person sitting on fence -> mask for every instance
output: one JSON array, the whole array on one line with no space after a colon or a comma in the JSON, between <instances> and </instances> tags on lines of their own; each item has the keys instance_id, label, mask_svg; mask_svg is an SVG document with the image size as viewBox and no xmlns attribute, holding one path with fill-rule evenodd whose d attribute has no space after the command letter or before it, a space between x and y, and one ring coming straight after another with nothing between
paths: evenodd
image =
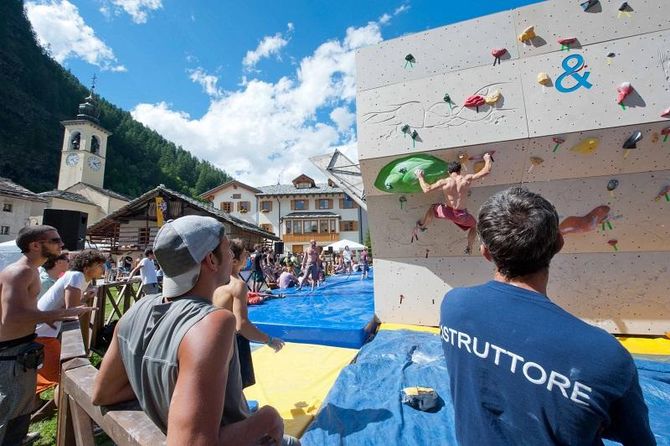
<instances>
[{"instance_id":1,"label":"person sitting on fence","mask_svg":"<svg viewBox=\"0 0 670 446\"><path fill-rule=\"evenodd\" d=\"M39 299L37 305L38 309L45 311L75 307L84 302L89 303L95 294L96 290L87 291L90 282L103 276L105 257L99 252L95 250L85 250L75 255L69 271L65 272ZM60 372L60 355L61 345L58 337L61 326L61 321L52 324L44 323L37 325L35 332L37 336L35 341L44 345L44 363L42 368L38 370L36 394L39 394L44 391L58 385Z\"/></svg>"},{"instance_id":2,"label":"person sitting on fence","mask_svg":"<svg viewBox=\"0 0 670 446\"><path fill-rule=\"evenodd\" d=\"M45 226L26 226L19 231L16 243L22 254L21 258L0 272L0 444L20 444L28 431L34 400L37 369L42 361L43 345L33 342L36 323L52 322L78 316L92 309L87 307L77 307L44 311L37 308L37 296L40 290L40 281L38 269L48 259L60 255L63 244L55 227Z\"/></svg>"},{"instance_id":3,"label":"person sitting on fence","mask_svg":"<svg viewBox=\"0 0 670 446\"><path fill-rule=\"evenodd\" d=\"M154 263L155 256L153 251L151 248L147 248L144 252L144 257L134 269L130 272L129 276L132 278L139 269L142 283L141 291L146 295L159 293L158 281L156 267Z\"/></svg>"},{"instance_id":4,"label":"person sitting on fence","mask_svg":"<svg viewBox=\"0 0 670 446\"><path fill-rule=\"evenodd\" d=\"M278 352L285 344L280 338L276 338L262 332L248 318L248 289L246 284L239 274L242 266L246 263L246 259L249 254L245 248L242 240L233 238L230 242L230 248L233 254L232 269L229 283L216 289L213 298L214 305L232 311L236 319L236 340L238 349L243 387L249 387L255 383L255 379L251 357L250 341L266 344Z\"/></svg>"},{"instance_id":5,"label":"person sitting on fence","mask_svg":"<svg viewBox=\"0 0 670 446\"><path fill-rule=\"evenodd\" d=\"M168 444L240 444L240 438L251 444L282 444L284 425L276 409L266 405L251 415L243 395L235 332L235 317L230 311L213 306L212 297L216 289L230 281L232 254L222 224L211 217L187 216L163 224L154 241L154 253L164 272L162 293L136 302L119 321L94 383L92 401L96 405L109 405L137 398L146 415L166 434ZM299 444L298 440L286 438L283 444Z\"/></svg>"}]
</instances>

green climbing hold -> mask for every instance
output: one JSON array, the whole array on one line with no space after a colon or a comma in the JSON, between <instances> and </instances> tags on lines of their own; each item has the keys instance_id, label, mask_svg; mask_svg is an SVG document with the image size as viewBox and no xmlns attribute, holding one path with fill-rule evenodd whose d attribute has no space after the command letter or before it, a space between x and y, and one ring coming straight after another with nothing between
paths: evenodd
<instances>
[{"instance_id":1,"label":"green climbing hold","mask_svg":"<svg viewBox=\"0 0 670 446\"><path fill-rule=\"evenodd\" d=\"M425 154L417 154L395 160L383 167L379 173L374 183L375 187L381 191L393 193L414 193L421 192L420 184L415 172L420 169L424 172L426 182L430 184L434 183L447 174L447 163L443 160L434 156Z\"/></svg>"}]
</instances>

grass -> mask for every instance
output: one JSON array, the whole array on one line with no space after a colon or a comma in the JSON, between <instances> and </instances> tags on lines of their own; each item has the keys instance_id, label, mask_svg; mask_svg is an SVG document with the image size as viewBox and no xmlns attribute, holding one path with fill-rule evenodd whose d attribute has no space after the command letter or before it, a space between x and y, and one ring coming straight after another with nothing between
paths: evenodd
<instances>
[{"instance_id":1,"label":"grass","mask_svg":"<svg viewBox=\"0 0 670 446\"><path fill-rule=\"evenodd\" d=\"M57 432L57 417L58 411L57 409L51 417L30 425L29 432L40 432L40 439L33 443L34 446L51 446L56 444ZM100 446L114 446L113 442L103 431L95 435L94 440L95 445ZM89 358L90 362L94 367L98 368L102 360L102 355L92 351ZM47 401L54 398L54 390L52 389L43 392L40 396L41 399ZM105 311L105 320L114 310L109 300L106 300ZM115 299L118 297L118 290L112 289L111 293ZM119 318L115 315L114 320ZM137 283L135 287L139 286Z\"/></svg>"}]
</instances>

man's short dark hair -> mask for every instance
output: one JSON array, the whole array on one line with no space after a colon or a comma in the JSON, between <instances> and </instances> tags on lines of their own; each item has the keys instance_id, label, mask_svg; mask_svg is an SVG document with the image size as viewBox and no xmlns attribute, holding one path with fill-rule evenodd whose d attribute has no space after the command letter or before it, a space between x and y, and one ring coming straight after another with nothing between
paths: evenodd
<instances>
[{"instance_id":1,"label":"man's short dark hair","mask_svg":"<svg viewBox=\"0 0 670 446\"><path fill-rule=\"evenodd\" d=\"M75 255L75 256L71 263L71 270L76 271L83 272L84 268L93 266L97 263L104 264L106 259L103 254L96 250L88 249L82 251Z\"/></svg>"},{"instance_id":2,"label":"man's short dark hair","mask_svg":"<svg viewBox=\"0 0 670 446\"><path fill-rule=\"evenodd\" d=\"M29 247L30 243L41 240L45 240L45 234L51 231L58 231L54 227L47 225L37 225L35 226L27 226L22 228L19 232L16 241L16 245L18 246L22 253L26 253L29 251Z\"/></svg>"},{"instance_id":3,"label":"man's short dark hair","mask_svg":"<svg viewBox=\"0 0 670 446\"><path fill-rule=\"evenodd\" d=\"M147 257L154 254L153 249L149 248L146 248L144 252L144 256Z\"/></svg>"},{"instance_id":4,"label":"man's short dark hair","mask_svg":"<svg viewBox=\"0 0 670 446\"><path fill-rule=\"evenodd\" d=\"M449 174L454 173L460 173L461 171L461 163L457 161L452 161L447 163L447 170Z\"/></svg>"},{"instance_id":5,"label":"man's short dark hair","mask_svg":"<svg viewBox=\"0 0 670 446\"><path fill-rule=\"evenodd\" d=\"M43 264L43 268L48 271L54 268L57 262L61 260L69 260L69 254L67 253L63 253L57 256L48 258L46 262Z\"/></svg>"},{"instance_id":6,"label":"man's short dark hair","mask_svg":"<svg viewBox=\"0 0 670 446\"><path fill-rule=\"evenodd\" d=\"M243 252L247 249L246 248L244 241L238 238L230 240L229 244L231 251L232 251L234 260L240 260Z\"/></svg>"},{"instance_id":7,"label":"man's short dark hair","mask_svg":"<svg viewBox=\"0 0 670 446\"><path fill-rule=\"evenodd\" d=\"M528 275L548 268L551 260L560 247L559 222L557 212L551 203L539 195L518 186L498 193L489 198L480 208L477 230L482 242L488 249L499 272L508 279Z\"/></svg>"}]
</instances>

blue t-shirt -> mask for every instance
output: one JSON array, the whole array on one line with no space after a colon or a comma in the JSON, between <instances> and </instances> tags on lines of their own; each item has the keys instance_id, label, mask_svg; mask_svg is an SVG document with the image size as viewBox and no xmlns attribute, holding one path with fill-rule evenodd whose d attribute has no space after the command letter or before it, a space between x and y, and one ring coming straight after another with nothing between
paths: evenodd
<instances>
[{"instance_id":1,"label":"blue t-shirt","mask_svg":"<svg viewBox=\"0 0 670 446\"><path fill-rule=\"evenodd\" d=\"M603 445L601 438L613 439L627 445L643 446L656 444L649 427L648 411L642 396L635 365L629 353L609 334L580 320L554 304L544 295L497 281L492 281L480 286L452 289L444 298L441 308L440 331L449 374L455 411L457 440L461 446L532 445Z\"/></svg>"}]
</instances>

